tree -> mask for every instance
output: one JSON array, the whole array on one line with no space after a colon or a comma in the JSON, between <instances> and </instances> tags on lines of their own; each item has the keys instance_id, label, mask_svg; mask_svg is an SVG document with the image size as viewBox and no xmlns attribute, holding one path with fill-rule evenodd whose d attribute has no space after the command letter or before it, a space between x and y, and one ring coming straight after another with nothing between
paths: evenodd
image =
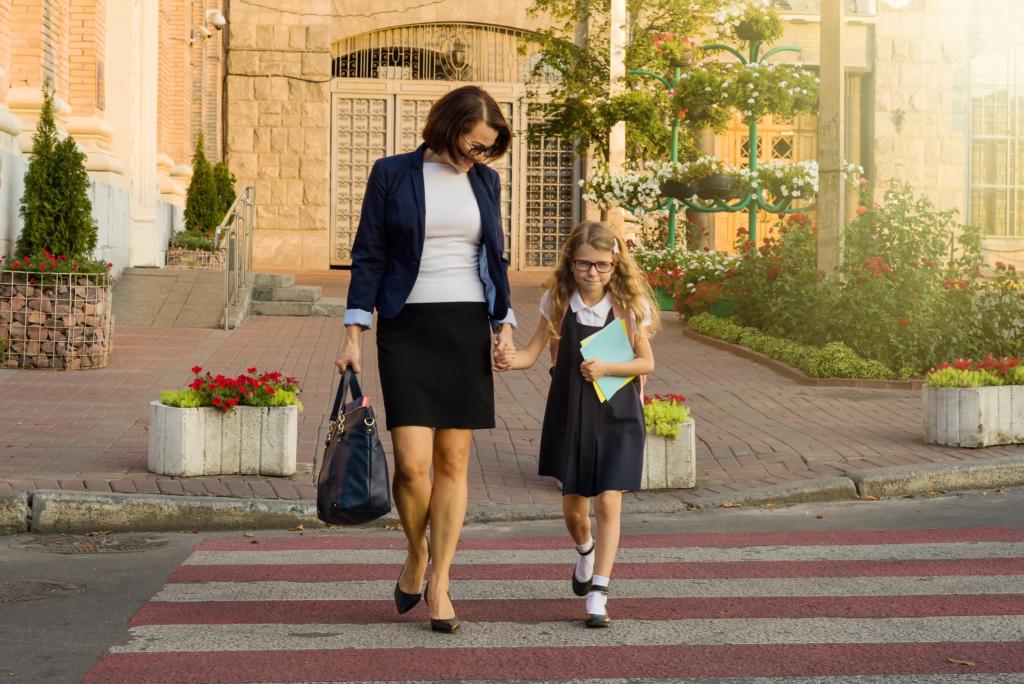
<instances>
[{"instance_id":1,"label":"tree","mask_svg":"<svg viewBox=\"0 0 1024 684\"><path fill-rule=\"evenodd\" d=\"M531 136L552 136L574 141L577 153L584 154L592 147L607 161L609 131L620 119L627 123L627 157L631 159L657 159L663 157L670 144L669 125L672 112L669 94L659 85L641 77L627 75L621 94L608 97L610 75L609 52L609 0L535 0L529 12L550 18L550 28L542 29L528 39L539 47L539 56L534 66L530 100L545 121L531 127ZM626 0L631 21L625 59L627 69L644 68L660 72L669 70L665 57L659 54L651 37L663 32L673 32L680 35L694 35L710 24L711 15L721 0ZM681 139L682 147L695 148L699 128L683 125ZM573 40L580 17L586 17L587 35L581 46ZM558 83L543 86L545 75L553 72L559 76Z\"/></svg>"},{"instance_id":2,"label":"tree","mask_svg":"<svg viewBox=\"0 0 1024 684\"><path fill-rule=\"evenodd\" d=\"M213 166L213 177L218 199L218 222L224 216L231 207L236 197L235 183L237 179L231 172L224 162L219 162Z\"/></svg>"},{"instance_id":3,"label":"tree","mask_svg":"<svg viewBox=\"0 0 1024 684\"><path fill-rule=\"evenodd\" d=\"M23 227L16 244L16 257L35 257L44 249L55 255L64 255L70 260L84 261L91 260L98 240L98 230L88 194L90 180L84 164L86 156L70 136L60 140L54 120L52 86L48 80L43 87L43 107L33 140L33 147L25 179L25 188L20 205L20 215L23 220Z\"/></svg>"},{"instance_id":4,"label":"tree","mask_svg":"<svg viewBox=\"0 0 1024 684\"><path fill-rule=\"evenodd\" d=\"M201 132L196 144L192 162L193 174L187 191L184 218L186 229L189 233L200 235L209 235L217 225L224 214L219 212L220 202L212 167L204 154L204 138Z\"/></svg>"}]
</instances>

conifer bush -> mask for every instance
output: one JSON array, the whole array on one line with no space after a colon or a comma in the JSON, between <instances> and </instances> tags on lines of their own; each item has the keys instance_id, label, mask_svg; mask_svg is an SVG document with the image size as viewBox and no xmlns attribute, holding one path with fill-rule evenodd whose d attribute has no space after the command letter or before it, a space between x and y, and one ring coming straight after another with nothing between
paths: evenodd
<instances>
[{"instance_id":1,"label":"conifer bush","mask_svg":"<svg viewBox=\"0 0 1024 684\"><path fill-rule=\"evenodd\" d=\"M211 235L223 214L219 212L220 202L212 166L207 159L203 150L204 138L201 133L197 141L192 162L193 174L186 195L186 204L184 215L186 231L195 235Z\"/></svg>"},{"instance_id":2,"label":"conifer bush","mask_svg":"<svg viewBox=\"0 0 1024 684\"><path fill-rule=\"evenodd\" d=\"M235 185L236 179L224 162L219 162L213 166L213 174L214 184L218 199L218 223L231 207L236 197Z\"/></svg>"},{"instance_id":3,"label":"conifer bush","mask_svg":"<svg viewBox=\"0 0 1024 684\"><path fill-rule=\"evenodd\" d=\"M43 108L33 139L33 147L24 180L25 186L20 205L20 215L23 220L23 227L16 244L16 257L23 259L45 253L63 256L68 260L91 261L98 239L98 230L88 194L90 180L84 164L86 156L71 136L60 139L54 119L53 104L53 88L48 80L43 87Z\"/></svg>"}]
</instances>

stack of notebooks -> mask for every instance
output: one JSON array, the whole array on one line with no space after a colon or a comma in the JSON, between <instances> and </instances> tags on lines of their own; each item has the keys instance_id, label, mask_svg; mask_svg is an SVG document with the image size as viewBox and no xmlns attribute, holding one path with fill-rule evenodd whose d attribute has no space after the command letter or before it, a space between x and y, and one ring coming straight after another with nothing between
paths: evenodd
<instances>
[{"instance_id":1,"label":"stack of notebooks","mask_svg":"<svg viewBox=\"0 0 1024 684\"><path fill-rule=\"evenodd\" d=\"M585 360L596 359L610 363L623 363L631 361L636 358L628 336L626 324L624 320L617 318L599 331L581 341L581 353ZM605 376L593 383L599 399L602 403L608 400L620 389L634 379L635 376L626 377L620 376Z\"/></svg>"}]
</instances>

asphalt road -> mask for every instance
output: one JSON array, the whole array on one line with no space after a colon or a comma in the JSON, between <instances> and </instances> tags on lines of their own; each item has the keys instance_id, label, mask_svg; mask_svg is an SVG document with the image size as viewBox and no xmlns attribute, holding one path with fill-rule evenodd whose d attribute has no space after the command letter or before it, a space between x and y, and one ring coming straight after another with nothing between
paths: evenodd
<instances>
[{"instance_id":1,"label":"asphalt road","mask_svg":"<svg viewBox=\"0 0 1024 684\"><path fill-rule=\"evenodd\" d=\"M61 541L27 535L0 538L0 592L8 580L34 580L69 583L48 598L0 603L0 682L80 682L112 646L129 644L132 638L127 625L134 614L163 589L168 576L191 556L197 543L234 543L244 538L241 533L207 534L164 534L100 535L94 538L102 544L148 540L163 546L135 552L59 554L48 549ZM758 508L705 511L666 516L632 516L623 520L623 534L752 533L991 528L1011 528L1024 532L1024 489L923 498L805 505L775 509ZM480 540L483 549L489 539L513 537L522 540L563 535L560 522L542 521L467 526L463 540ZM401 541L400 532L379 530L307 531L302 538L350 536ZM299 536L299 532L260 532L255 535L256 540ZM973 681L1024 681L1022 674L980 677ZM434 645L426 631L423 644L409 642L399 647L410 649ZM92 674L92 681L124 681L113 675ZM660 638L656 629L637 635L645 641ZM635 590L637 606L644 611L644 590ZM1008 627L1011 631L1020 624L1020 616L1009 616ZM659 585L654 581L649 589L653 606ZM474 638L485 638L486 625L480 625ZM496 671L490 679L512 678L506 673ZM527 628L521 639L533 639ZM473 582L466 581L467 593Z\"/></svg>"}]
</instances>

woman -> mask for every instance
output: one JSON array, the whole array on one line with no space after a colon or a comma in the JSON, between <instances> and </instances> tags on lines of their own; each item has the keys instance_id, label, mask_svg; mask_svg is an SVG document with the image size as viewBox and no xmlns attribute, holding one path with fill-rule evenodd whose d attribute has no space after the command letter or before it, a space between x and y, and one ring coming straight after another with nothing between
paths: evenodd
<instances>
[{"instance_id":1,"label":"woman","mask_svg":"<svg viewBox=\"0 0 1024 684\"><path fill-rule=\"evenodd\" d=\"M511 142L511 131L494 99L479 87L467 86L450 92L432 106L423 133L424 142L415 152L379 159L371 169L352 252L352 266L345 318L346 336L337 368L360 371L360 336L371 324L373 308L378 312L377 348L387 425L395 451L394 499L408 544L408 554L393 594L399 614L411 610L425 593L433 631L452 633L460 626L449 596L449 573L467 507L467 472L472 430L495 427L492 368L505 371L514 327L501 225L499 176L484 164L504 156ZM422 587L429 557L432 562L431 581Z\"/></svg>"}]
</instances>

